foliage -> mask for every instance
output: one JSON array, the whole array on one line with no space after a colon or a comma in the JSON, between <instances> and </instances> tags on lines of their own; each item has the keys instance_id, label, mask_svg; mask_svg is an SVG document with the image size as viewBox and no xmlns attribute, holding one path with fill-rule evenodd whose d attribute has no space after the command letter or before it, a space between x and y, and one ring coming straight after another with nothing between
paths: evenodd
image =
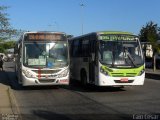
<instances>
[{"instance_id":1,"label":"foliage","mask_svg":"<svg viewBox=\"0 0 160 120\"><path fill-rule=\"evenodd\" d=\"M150 42L152 44L154 51L155 52L159 52L160 50L160 49L157 43L157 40L160 39L160 29L157 24L156 24L152 21L151 21L147 23L145 27L144 25L140 31L139 37L142 43L143 42Z\"/></svg>"},{"instance_id":2,"label":"foliage","mask_svg":"<svg viewBox=\"0 0 160 120\"><path fill-rule=\"evenodd\" d=\"M1 41L5 40L9 38L16 33L16 30L11 27L9 22L9 18L7 17L8 15L9 14L5 13L5 9L6 11L8 7L4 6L0 6L0 41Z\"/></svg>"},{"instance_id":3,"label":"foliage","mask_svg":"<svg viewBox=\"0 0 160 120\"><path fill-rule=\"evenodd\" d=\"M0 53L5 53L7 49L9 49L14 48L14 47L16 43L16 41L6 41L8 42L4 42L0 44Z\"/></svg>"},{"instance_id":4,"label":"foliage","mask_svg":"<svg viewBox=\"0 0 160 120\"><path fill-rule=\"evenodd\" d=\"M4 53L5 51L4 47L0 45L0 53Z\"/></svg>"}]
</instances>

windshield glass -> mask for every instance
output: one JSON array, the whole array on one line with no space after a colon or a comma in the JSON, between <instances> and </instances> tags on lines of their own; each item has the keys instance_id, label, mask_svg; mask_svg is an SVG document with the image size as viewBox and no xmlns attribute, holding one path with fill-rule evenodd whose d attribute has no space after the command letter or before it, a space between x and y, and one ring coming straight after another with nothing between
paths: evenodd
<instances>
[{"instance_id":1,"label":"windshield glass","mask_svg":"<svg viewBox=\"0 0 160 120\"><path fill-rule=\"evenodd\" d=\"M24 57L23 61L25 66L30 67L47 68L53 68L64 67L68 65L68 59L67 42L57 41L59 42L45 43L40 43L34 42L24 43L24 53L23 57Z\"/></svg>"},{"instance_id":2,"label":"windshield glass","mask_svg":"<svg viewBox=\"0 0 160 120\"><path fill-rule=\"evenodd\" d=\"M121 67L125 66L132 67L136 67L143 64L143 58L139 43L138 42L137 40L133 41L119 41L121 40L113 41L106 41L100 40L99 49L99 59L102 64L111 65L109 66L116 67L121 66Z\"/></svg>"}]
</instances>

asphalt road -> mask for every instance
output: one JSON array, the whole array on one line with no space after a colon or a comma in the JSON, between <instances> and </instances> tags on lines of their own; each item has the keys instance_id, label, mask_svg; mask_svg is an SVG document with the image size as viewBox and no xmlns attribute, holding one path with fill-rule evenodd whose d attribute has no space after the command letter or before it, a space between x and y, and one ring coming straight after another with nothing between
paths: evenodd
<instances>
[{"instance_id":1,"label":"asphalt road","mask_svg":"<svg viewBox=\"0 0 160 120\"><path fill-rule=\"evenodd\" d=\"M103 87L101 88L93 86L84 87L78 84L74 84L71 86L36 87L30 87L24 88L17 84L17 80L15 76L14 69L14 64L10 62L5 64L7 76L10 84L13 91L14 97L19 114L20 118L27 120L32 120L30 119L38 120L42 119L43 120L105 120L118 119L116 120L123 119L139 119L137 118L153 119L155 118L156 120L160 119L160 93L159 95L160 87L160 80L153 77L151 78L146 78L144 86L140 86L126 87L122 89L118 88L108 87Z\"/></svg>"}]
</instances>

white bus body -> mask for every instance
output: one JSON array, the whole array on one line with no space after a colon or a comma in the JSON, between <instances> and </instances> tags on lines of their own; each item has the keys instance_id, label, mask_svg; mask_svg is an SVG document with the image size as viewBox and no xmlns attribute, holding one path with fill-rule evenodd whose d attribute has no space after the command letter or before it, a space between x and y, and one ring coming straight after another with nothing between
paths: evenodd
<instances>
[{"instance_id":1,"label":"white bus body","mask_svg":"<svg viewBox=\"0 0 160 120\"><path fill-rule=\"evenodd\" d=\"M68 50L68 45L67 38L65 34L66 33L56 32L25 32L21 37L17 43L15 49L16 59L15 64L16 62L15 68L16 74L18 78L18 82L24 86L32 86L39 85L37 86L46 85L68 85L69 83L69 71Z\"/></svg>"},{"instance_id":2,"label":"white bus body","mask_svg":"<svg viewBox=\"0 0 160 120\"><path fill-rule=\"evenodd\" d=\"M142 85L144 84L145 74L144 68L145 70L145 68L143 55L140 43L138 38L135 36L129 33L125 32L96 32L73 38L69 40L70 58L70 76L71 80L76 80L80 81L84 84L88 84L86 83L93 84L99 86L119 86L138 85Z\"/></svg>"}]
</instances>

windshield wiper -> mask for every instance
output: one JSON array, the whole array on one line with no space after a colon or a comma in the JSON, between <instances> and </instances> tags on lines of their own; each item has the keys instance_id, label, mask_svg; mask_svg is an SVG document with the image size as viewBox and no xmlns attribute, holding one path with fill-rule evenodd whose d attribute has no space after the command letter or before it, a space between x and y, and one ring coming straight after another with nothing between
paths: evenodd
<instances>
[{"instance_id":1,"label":"windshield wiper","mask_svg":"<svg viewBox=\"0 0 160 120\"><path fill-rule=\"evenodd\" d=\"M133 57L131 55L128 51L128 50L125 49L125 52L130 60L134 66L135 67L137 67L137 65L134 61Z\"/></svg>"}]
</instances>

